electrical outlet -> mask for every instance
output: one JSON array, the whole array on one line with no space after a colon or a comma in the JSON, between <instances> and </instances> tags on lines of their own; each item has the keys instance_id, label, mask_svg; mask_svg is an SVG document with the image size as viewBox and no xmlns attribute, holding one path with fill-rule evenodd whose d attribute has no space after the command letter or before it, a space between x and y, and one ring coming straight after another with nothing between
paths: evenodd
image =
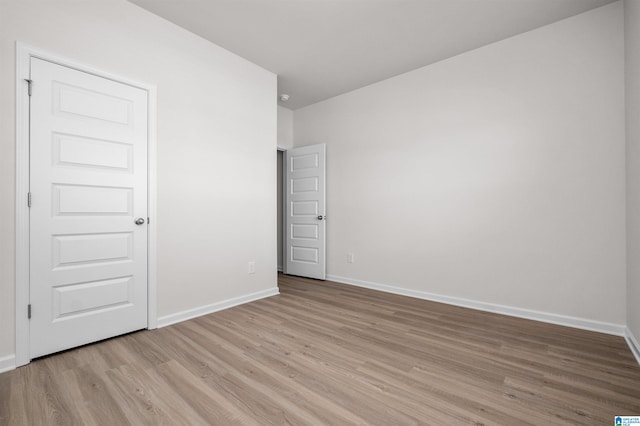
<instances>
[{"instance_id":1,"label":"electrical outlet","mask_svg":"<svg viewBox=\"0 0 640 426\"><path fill-rule=\"evenodd\" d=\"M255 261L251 261L249 262L248 263L248 274L255 274L255 267L256 269Z\"/></svg>"},{"instance_id":2,"label":"electrical outlet","mask_svg":"<svg viewBox=\"0 0 640 426\"><path fill-rule=\"evenodd\" d=\"M348 253L347 256L347 263L353 264L354 262L355 264L355 257L353 253Z\"/></svg>"}]
</instances>

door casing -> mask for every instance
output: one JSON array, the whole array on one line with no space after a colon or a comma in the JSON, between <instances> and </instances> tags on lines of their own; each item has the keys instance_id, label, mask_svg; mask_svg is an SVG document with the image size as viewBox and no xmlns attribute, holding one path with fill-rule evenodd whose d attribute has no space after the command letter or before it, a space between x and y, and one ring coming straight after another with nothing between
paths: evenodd
<instances>
[{"instance_id":1,"label":"door casing","mask_svg":"<svg viewBox=\"0 0 640 426\"><path fill-rule=\"evenodd\" d=\"M157 328L157 223L157 162L156 139L156 86L135 81L78 63L72 60L16 42L16 212L15 227L16 225L15 302L16 325L15 358L16 367L30 363L30 331L28 315L29 293L29 240L30 236L29 211L27 200L29 189L29 131L30 123L28 85L31 58L37 58L70 68L129 85L147 91L148 95L148 194L147 202L150 221L148 228L147 301L147 329ZM36 83L33 90L37 90Z\"/></svg>"},{"instance_id":2,"label":"door casing","mask_svg":"<svg viewBox=\"0 0 640 426\"><path fill-rule=\"evenodd\" d=\"M282 217L277 219L282 220L281 235L282 246L280 248L280 253L282 260L282 264L280 272L287 275L286 263L285 259L286 253L286 227L285 220L287 204L286 201L286 181L285 177L286 167L286 153L287 149L277 146L277 154L282 154L282 162L281 166L282 180L280 188L277 188L277 191L281 191L282 198L281 209Z\"/></svg>"}]
</instances>

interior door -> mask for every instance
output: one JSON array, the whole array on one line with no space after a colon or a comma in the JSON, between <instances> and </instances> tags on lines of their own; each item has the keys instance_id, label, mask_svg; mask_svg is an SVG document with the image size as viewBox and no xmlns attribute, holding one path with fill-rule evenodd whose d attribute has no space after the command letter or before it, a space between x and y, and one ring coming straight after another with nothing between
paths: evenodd
<instances>
[{"instance_id":1,"label":"interior door","mask_svg":"<svg viewBox=\"0 0 640 426\"><path fill-rule=\"evenodd\" d=\"M30 300L31 308L30 331L30 354L32 358L147 327L147 92L141 89L42 60L32 58L31 65L32 87L30 125Z\"/></svg>"},{"instance_id":2,"label":"interior door","mask_svg":"<svg viewBox=\"0 0 640 426\"><path fill-rule=\"evenodd\" d=\"M325 236L326 232L325 179L325 144L319 144L286 150L286 273L288 274L324 280L326 273L326 245Z\"/></svg>"}]
</instances>

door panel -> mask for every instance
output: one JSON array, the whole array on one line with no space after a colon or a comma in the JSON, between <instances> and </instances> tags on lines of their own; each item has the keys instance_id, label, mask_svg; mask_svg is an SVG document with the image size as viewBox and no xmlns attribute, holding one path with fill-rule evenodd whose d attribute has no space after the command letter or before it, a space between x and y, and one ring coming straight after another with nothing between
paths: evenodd
<instances>
[{"instance_id":1,"label":"door panel","mask_svg":"<svg viewBox=\"0 0 640 426\"><path fill-rule=\"evenodd\" d=\"M319 214L319 205L318 201L293 201L290 203L291 207L291 214L295 217L300 217L304 216L311 217L317 217Z\"/></svg>"},{"instance_id":2,"label":"door panel","mask_svg":"<svg viewBox=\"0 0 640 426\"><path fill-rule=\"evenodd\" d=\"M316 224L310 224L306 225L302 224L292 224L291 237L294 239L308 239L315 240L319 238L319 226Z\"/></svg>"},{"instance_id":3,"label":"door panel","mask_svg":"<svg viewBox=\"0 0 640 426\"><path fill-rule=\"evenodd\" d=\"M103 123L108 122L124 125L130 125L132 121L132 104L131 100L125 99L120 99L111 95L105 91L93 90L89 90L79 87L75 87L67 83L53 82L54 100L54 112L61 113L86 118L95 119Z\"/></svg>"},{"instance_id":4,"label":"door panel","mask_svg":"<svg viewBox=\"0 0 640 426\"><path fill-rule=\"evenodd\" d=\"M132 216L132 196L133 188L120 188L104 187L89 185L85 186L77 185L63 185L53 184L53 194L54 216L75 215L79 216L94 215L119 215Z\"/></svg>"},{"instance_id":5,"label":"door panel","mask_svg":"<svg viewBox=\"0 0 640 426\"><path fill-rule=\"evenodd\" d=\"M63 286L54 287L53 303L54 307L53 318L54 322L63 319L67 320L71 318L101 310L121 306L125 304L131 305L133 293L133 278L130 276L116 279L103 280L86 283L79 283ZM76 303L81 299L83 303Z\"/></svg>"},{"instance_id":6,"label":"door panel","mask_svg":"<svg viewBox=\"0 0 640 426\"><path fill-rule=\"evenodd\" d=\"M54 134L54 164L58 166L69 166L99 168L105 168L110 171L121 171L127 173L132 173L132 146L127 144L67 135Z\"/></svg>"},{"instance_id":7,"label":"door panel","mask_svg":"<svg viewBox=\"0 0 640 426\"><path fill-rule=\"evenodd\" d=\"M53 269L79 265L89 265L101 262L128 261L132 263L132 247L133 233L125 233L113 234L108 234L53 235Z\"/></svg>"},{"instance_id":8,"label":"door panel","mask_svg":"<svg viewBox=\"0 0 640 426\"><path fill-rule=\"evenodd\" d=\"M147 327L147 91L35 58L30 63L33 92L31 97L30 180L32 203L30 211L30 302L32 306L30 354L32 358ZM145 224L138 226L133 223L137 217L145 218Z\"/></svg>"},{"instance_id":9,"label":"door panel","mask_svg":"<svg viewBox=\"0 0 640 426\"><path fill-rule=\"evenodd\" d=\"M326 268L325 241L326 224L325 215L325 144L290 149L286 153L286 203L287 207L286 216L286 273L290 274L319 279L325 279Z\"/></svg>"}]
</instances>

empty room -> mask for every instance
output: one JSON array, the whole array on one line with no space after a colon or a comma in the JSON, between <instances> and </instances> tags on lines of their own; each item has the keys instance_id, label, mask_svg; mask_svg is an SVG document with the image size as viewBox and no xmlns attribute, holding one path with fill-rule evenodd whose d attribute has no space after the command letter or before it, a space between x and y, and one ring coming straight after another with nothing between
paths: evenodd
<instances>
[{"instance_id":1,"label":"empty room","mask_svg":"<svg viewBox=\"0 0 640 426\"><path fill-rule=\"evenodd\" d=\"M426 424L640 425L640 0L0 0L0 425L403 425Z\"/></svg>"}]
</instances>

